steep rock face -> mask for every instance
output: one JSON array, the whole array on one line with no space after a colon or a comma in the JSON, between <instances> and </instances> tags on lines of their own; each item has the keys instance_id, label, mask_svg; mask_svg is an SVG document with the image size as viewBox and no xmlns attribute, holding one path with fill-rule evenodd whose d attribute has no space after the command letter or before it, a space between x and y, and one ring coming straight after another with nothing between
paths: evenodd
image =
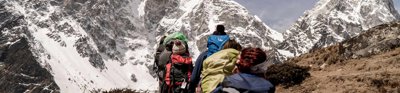
<instances>
[{"instance_id":1,"label":"steep rock face","mask_svg":"<svg viewBox=\"0 0 400 93\"><path fill-rule=\"evenodd\" d=\"M284 33L285 41L278 45L278 49L290 52L292 56L297 56L301 54L306 53L310 50L316 49L328 46L355 36L364 31L372 27L380 24L394 21L400 19L400 16L394 8L393 1L391 0L322 0L311 10L306 12L288 31Z\"/></svg>"},{"instance_id":2,"label":"steep rock face","mask_svg":"<svg viewBox=\"0 0 400 93\"><path fill-rule=\"evenodd\" d=\"M156 35L159 37L166 33L178 32L182 32L186 34L190 40L189 44L192 51L195 55L197 55L206 49L206 43L208 35L212 34L217 24L222 24L226 26L226 31L230 36L241 44L245 46L261 47L265 49L269 49L277 44L282 41L283 38L281 34L271 29L263 23L259 18L255 16L251 16L247 10L242 6L235 2L231 0L160 0L147 0L144 8L146 12L145 17L146 21L146 25L149 29L157 31Z\"/></svg>"},{"instance_id":3,"label":"steep rock face","mask_svg":"<svg viewBox=\"0 0 400 93\"><path fill-rule=\"evenodd\" d=\"M20 93L24 92L45 93L58 93L60 89L56 84L51 73L42 66L36 59L37 57L33 53L27 39L22 36L30 34L23 34L27 32L27 27L20 27L23 21L23 16L18 15L14 15L10 12L4 10L4 2L0 2L0 30L1 28L0 37L0 83L1 89L0 87L0 92L5 93Z\"/></svg>"},{"instance_id":4,"label":"steep rock face","mask_svg":"<svg viewBox=\"0 0 400 93\"><path fill-rule=\"evenodd\" d=\"M27 56L31 62L18 63L17 67L6 62L1 62L1 68L8 71L18 71L10 74L5 74L1 77L13 77L14 73L19 74L19 67L28 66L34 68L35 73L30 74L22 73L23 76L27 75L36 81L28 81L6 82L0 86L4 88L10 88L10 90L25 91L41 91L40 89L48 89L48 91L54 91L78 93L91 91L108 90L114 88L128 88L136 90L153 90L157 89L157 80L150 74L151 62L152 59L151 54L152 47L155 43L155 39L151 38L153 34L144 29L143 19L139 18L139 5L142 1L132 1L88 0L84 1L70 0L50 0L46 1L40 0L32 0L28 1L20 0L6 0L0 2L2 16L0 21L2 45L5 50L20 49L20 56ZM27 38L22 45L16 45L9 49L7 47L18 41L21 42L20 38ZM47 85L28 85L33 82L42 82ZM19 54L11 56L5 54L3 59L11 59ZM20 82L26 86L16 86L12 84L18 84ZM29 89L34 86L38 89ZM39 69L40 66L46 69Z\"/></svg>"}]
</instances>

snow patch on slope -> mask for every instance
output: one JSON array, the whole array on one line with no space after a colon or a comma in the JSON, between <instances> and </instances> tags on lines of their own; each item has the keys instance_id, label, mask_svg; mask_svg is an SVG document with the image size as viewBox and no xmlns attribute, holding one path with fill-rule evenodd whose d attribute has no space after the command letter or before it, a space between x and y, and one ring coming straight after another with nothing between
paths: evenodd
<instances>
[{"instance_id":1,"label":"snow patch on slope","mask_svg":"<svg viewBox=\"0 0 400 93\"><path fill-rule=\"evenodd\" d=\"M143 16L145 13L144 9L145 11L145 7L147 0L143 0L139 5L137 9L138 10L138 14L139 16Z\"/></svg>"}]
</instances>

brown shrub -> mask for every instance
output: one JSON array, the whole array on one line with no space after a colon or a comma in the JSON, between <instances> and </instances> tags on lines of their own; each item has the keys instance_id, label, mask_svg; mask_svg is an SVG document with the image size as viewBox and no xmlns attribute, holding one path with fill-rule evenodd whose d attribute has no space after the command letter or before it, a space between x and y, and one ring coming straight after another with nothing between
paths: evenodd
<instances>
[{"instance_id":1,"label":"brown shrub","mask_svg":"<svg viewBox=\"0 0 400 93\"><path fill-rule=\"evenodd\" d=\"M294 85L301 84L306 78L310 76L309 69L310 71L310 67L302 66L300 66L296 64L287 62L287 63L271 65L268 69L265 74L265 78L275 85L283 85L284 88L286 88L290 87Z\"/></svg>"}]
</instances>

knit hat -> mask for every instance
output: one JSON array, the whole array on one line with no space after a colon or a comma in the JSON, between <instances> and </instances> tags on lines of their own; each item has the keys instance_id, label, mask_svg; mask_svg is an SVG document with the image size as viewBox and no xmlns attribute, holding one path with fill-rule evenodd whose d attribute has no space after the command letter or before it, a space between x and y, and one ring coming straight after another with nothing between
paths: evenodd
<instances>
[{"instance_id":1,"label":"knit hat","mask_svg":"<svg viewBox=\"0 0 400 93\"><path fill-rule=\"evenodd\" d=\"M248 73L252 73L251 70L253 67L259 64L264 62L266 60L266 56L267 57L265 52L263 52L263 50L259 48L247 48L243 49L240 55L240 57L239 62L235 65L237 65L239 71L241 72Z\"/></svg>"},{"instance_id":2,"label":"knit hat","mask_svg":"<svg viewBox=\"0 0 400 93\"><path fill-rule=\"evenodd\" d=\"M224 32L225 31L225 27L222 25L217 25L216 30L216 31L220 32Z\"/></svg>"},{"instance_id":3,"label":"knit hat","mask_svg":"<svg viewBox=\"0 0 400 93\"><path fill-rule=\"evenodd\" d=\"M180 40L173 40L175 41L171 41L173 42L172 53L175 54L182 54L186 52L186 48L185 44L182 44L184 43Z\"/></svg>"}]
</instances>

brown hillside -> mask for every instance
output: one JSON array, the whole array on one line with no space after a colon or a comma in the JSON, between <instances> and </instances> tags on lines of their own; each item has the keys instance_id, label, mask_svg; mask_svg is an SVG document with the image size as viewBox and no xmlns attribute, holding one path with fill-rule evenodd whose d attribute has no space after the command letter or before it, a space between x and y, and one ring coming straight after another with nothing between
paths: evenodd
<instances>
[{"instance_id":1,"label":"brown hillside","mask_svg":"<svg viewBox=\"0 0 400 93\"><path fill-rule=\"evenodd\" d=\"M344 61L339 64L323 65L317 65L306 61L299 61L298 64L305 66L310 66L314 69L310 70L311 77L306 79L301 85L296 86L285 89L281 87L278 87L277 92L280 93L306 93L310 92L323 93L341 92L356 93L372 92L377 93L377 92L400 93L400 48L398 48L393 51L388 52L376 55L369 57L357 59L352 59Z\"/></svg>"},{"instance_id":2,"label":"brown hillside","mask_svg":"<svg viewBox=\"0 0 400 93\"><path fill-rule=\"evenodd\" d=\"M348 93L400 93L400 22L394 22L394 23L379 25L362 34L361 35L329 47L310 51L310 53L304 54L298 57L290 59L286 62L292 62L302 66L308 66L311 68L310 73L311 76L305 80L299 85L287 88L280 86L277 87L277 92L280 93L333 93L331 92Z\"/></svg>"}]
</instances>

